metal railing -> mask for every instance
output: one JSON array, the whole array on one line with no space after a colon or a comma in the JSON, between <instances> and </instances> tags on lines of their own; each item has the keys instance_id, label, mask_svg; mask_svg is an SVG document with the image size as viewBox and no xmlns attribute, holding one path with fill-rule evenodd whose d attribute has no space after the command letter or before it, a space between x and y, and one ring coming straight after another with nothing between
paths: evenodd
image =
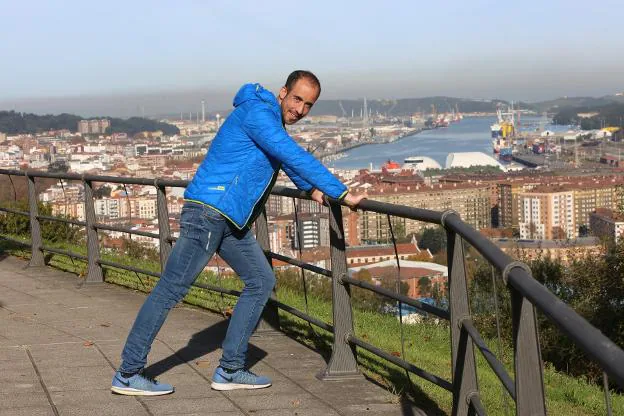
<instances>
[{"instance_id":1,"label":"metal railing","mask_svg":"<svg viewBox=\"0 0 624 416\"><path fill-rule=\"evenodd\" d=\"M356 356L358 347L382 358L411 373L435 384L452 393L452 415L486 414L480 397L474 351L476 347L516 404L516 415L538 415L546 413L541 356L537 328L536 309L541 312L604 370L606 408L610 409L607 377L624 389L624 351L533 278L528 265L513 260L485 237L461 220L458 214L451 210L439 212L365 200L358 207L363 210L441 225L447 232L449 312L375 285L350 277L347 272L346 250L341 207L336 201L329 201L331 271L299 260L271 252L266 214L262 213L256 221L256 237L269 259L276 259L330 278L332 285L332 324L326 323L304 312L280 302L273 296L267 305L259 330L279 329L278 307L333 334L332 354L327 366L318 376L325 380L346 379L360 376ZM27 179L29 212L0 207L3 212L30 217L31 266L43 266L46 251L84 260L88 263L86 282L103 282L102 267L111 267L158 277L159 273L100 259L98 230L115 231L159 238L161 271L165 264L175 240L170 233L165 187L186 187L188 181L0 170L0 175L21 176ZM354 335L353 312L351 297L351 287L368 290L449 321L451 336L452 380L447 380L377 347ZM509 375L500 359L489 349L475 326L470 312L464 249L464 241L469 243L498 271L511 295L514 360L514 377ZM157 191L158 234L143 232L97 223L94 207L93 186L95 182L155 186ZM85 222L39 215L35 182L37 177L81 181L85 191ZM87 256L46 246L42 242L41 225L41 221L59 221L86 228ZM306 193L276 185L271 193L284 197L310 199ZM236 296L239 291L196 282L196 287ZM19 244L23 242L2 236Z\"/></svg>"}]
</instances>

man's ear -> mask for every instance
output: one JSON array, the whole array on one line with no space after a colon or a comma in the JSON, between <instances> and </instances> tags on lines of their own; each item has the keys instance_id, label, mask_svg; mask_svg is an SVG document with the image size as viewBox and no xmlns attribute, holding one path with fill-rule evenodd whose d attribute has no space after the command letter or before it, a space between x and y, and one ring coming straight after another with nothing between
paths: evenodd
<instances>
[{"instance_id":1,"label":"man's ear","mask_svg":"<svg viewBox=\"0 0 624 416\"><path fill-rule=\"evenodd\" d=\"M278 97L279 97L280 101L283 100L286 96L288 92L288 91L285 86L280 89Z\"/></svg>"}]
</instances>

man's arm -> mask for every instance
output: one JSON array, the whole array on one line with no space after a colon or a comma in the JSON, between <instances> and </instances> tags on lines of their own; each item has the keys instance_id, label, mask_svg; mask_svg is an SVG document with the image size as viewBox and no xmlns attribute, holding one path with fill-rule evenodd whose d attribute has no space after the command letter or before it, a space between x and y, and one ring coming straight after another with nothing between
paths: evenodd
<instances>
[{"instance_id":1,"label":"man's arm","mask_svg":"<svg viewBox=\"0 0 624 416\"><path fill-rule=\"evenodd\" d=\"M322 205L328 205L325 199L325 194L311 185L300 177L293 171L284 165L282 167L284 171L298 188L309 193L310 198ZM343 198L343 202L349 207L354 210L361 200L366 199L368 195L364 194L355 196L347 192L347 193Z\"/></svg>"},{"instance_id":2,"label":"man's arm","mask_svg":"<svg viewBox=\"0 0 624 416\"><path fill-rule=\"evenodd\" d=\"M295 172L286 165L282 165L283 170L292 181L298 189L308 192L313 190L313 186L302 178Z\"/></svg>"},{"instance_id":3,"label":"man's arm","mask_svg":"<svg viewBox=\"0 0 624 416\"><path fill-rule=\"evenodd\" d=\"M347 192L346 186L339 181L331 172L310 154L297 144L288 134L269 108L259 107L250 111L243 124L243 128L256 144L273 157L283 163L282 169L289 169L296 174L298 178L327 195L336 199L343 199Z\"/></svg>"}]
</instances>

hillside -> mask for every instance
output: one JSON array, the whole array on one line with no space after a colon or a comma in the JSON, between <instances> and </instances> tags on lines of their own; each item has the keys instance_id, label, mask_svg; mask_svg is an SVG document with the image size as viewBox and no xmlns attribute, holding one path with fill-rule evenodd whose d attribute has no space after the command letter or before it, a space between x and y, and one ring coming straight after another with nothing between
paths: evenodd
<instances>
[{"instance_id":1,"label":"hillside","mask_svg":"<svg viewBox=\"0 0 624 416\"><path fill-rule=\"evenodd\" d=\"M77 130L78 122L84 118L82 117L70 114L50 115L52 114L40 115L10 111L0 111L0 132L9 134L38 133L53 130L60 130L64 129L74 132ZM167 135L179 134L179 129L175 126L146 118L134 117L127 119L104 117L99 118L108 118L111 122L110 133L124 132L131 136L142 131L162 131Z\"/></svg>"},{"instance_id":2,"label":"hillside","mask_svg":"<svg viewBox=\"0 0 624 416\"><path fill-rule=\"evenodd\" d=\"M557 112L567 108L596 108L619 102L624 104L624 96L608 95L609 96L597 97L561 97L556 99L539 102L531 104L540 112Z\"/></svg>"},{"instance_id":3,"label":"hillside","mask_svg":"<svg viewBox=\"0 0 624 416\"><path fill-rule=\"evenodd\" d=\"M580 125L582 129L587 130L598 129L604 127L623 127L624 121L624 101L620 102L612 102L605 105L595 106L586 106L574 107L570 106L562 108L553 116L553 121L558 124L573 124ZM578 115L585 113L597 113L592 117L581 117Z\"/></svg>"}]
</instances>

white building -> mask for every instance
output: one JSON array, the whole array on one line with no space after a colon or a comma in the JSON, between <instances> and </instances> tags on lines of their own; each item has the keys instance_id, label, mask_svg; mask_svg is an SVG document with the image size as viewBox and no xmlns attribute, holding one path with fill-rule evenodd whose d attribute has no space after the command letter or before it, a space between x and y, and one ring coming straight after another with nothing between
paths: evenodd
<instances>
[{"instance_id":1,"label":"white building","mask_svg":"<svg viewBox=\"0 0 624 416\"><path fill-rule=\"evenodd\" d=\"M431 158L426 156L414 156L412 157L407 157L404 161L403 169L413 169L419 171L424 171L428 169L442 169L442 166L438 162Z\"/></svg>"},{"instance_id":2,"label":"white building","mask_svg":"<svg viewBox=\"0 0 624 416\"><path fill-rule=\"evenodd\" d=\"M493 157L482 152L460 152L456 153L451 153L447 156L446 163L446 168L465 168L475 166L491 166L498 167L505 171L503 166L495 159Z\"/></svg>"},{"instance_id":3,"label":"white building","mask_svg":"<svg viewBox=\"0 0 624 416\"><path fill-rule=\"evenodd\" d=\"M114 219L121 218L123 209L121 201L119 198L105 198L101 199L96 199L94 202L95 212L96 216L103 217L110 219Z\"/></svg>"}]
</instances>

